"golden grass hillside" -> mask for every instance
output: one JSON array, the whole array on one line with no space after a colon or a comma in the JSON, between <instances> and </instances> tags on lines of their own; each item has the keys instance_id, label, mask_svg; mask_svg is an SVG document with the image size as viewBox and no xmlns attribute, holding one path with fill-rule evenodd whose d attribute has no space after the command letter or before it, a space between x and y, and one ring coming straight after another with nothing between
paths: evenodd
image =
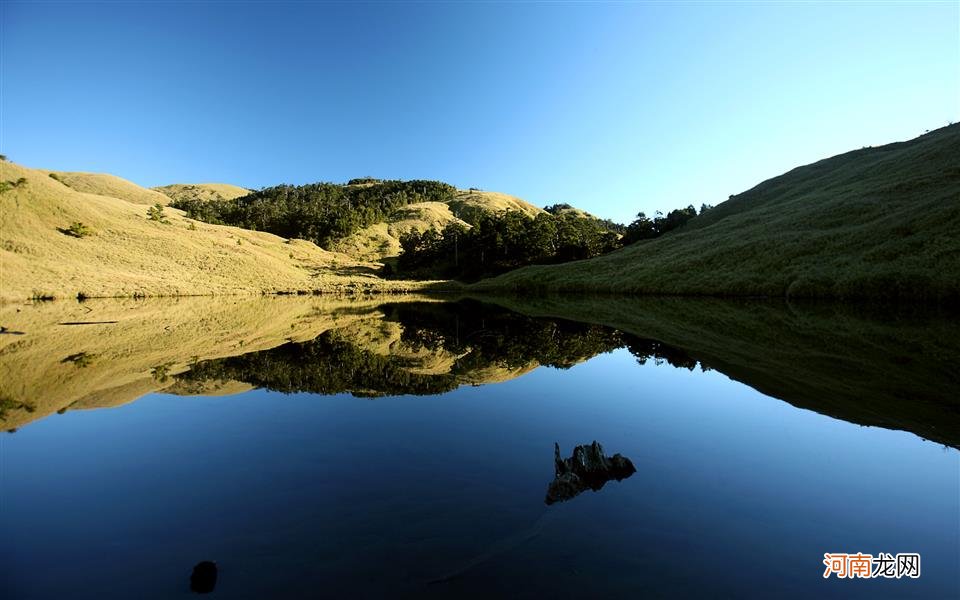
<instances>
[{"instance_id":1,"label":"golden grass hillside","mask_svg":"<svg viewBox=\"0 0 960 600\"><path fill-rule=\"evenodd\" d=\"M174 184L152 188L152 190L163 194L173 201L194 200L208 201L229 200L244 196L250 193L248 189L229 184L217 183L204 183L200 184Z\"/></svg>"},{"instance_id":2,"label":"golden grass hillside","mask_svg":"<svg viewBox=\"0 0 960 600\"><path fill-rule=\"evenodd\" d=\"M169 203L169 197L156 191L145 188L115 175L95 173L46 171L41 171L74 190L80 192L121 199L137 204L152 205L159 203L165 205Z\"/></svg>"},{"instance_id":3,"label":"golden grass hillside","mask_svg":"<svg viewBox=\"0 0 960 600\"><path fill-rule=\"evenodd\" d=\"M590 219L594 219L598 218L585 210L570 206L562 208L556 211L555 214L560 215L570 215L575 216L581 218Z\"/></svg>"},{"instance_id":4,"label":"golden grass hillside","mask_svg":"<svg viewBox=\"0 0 960 600\"><path fill-rule=\"evenodd\" d=\"M474 221L480 213L496 213L508 211L519 211L531 217L535 217L545 211L519 198L504 193L473 190L459 190L453 199L448 202L452 213L458 218L469 223Z\"/></svg>"},{"instance_id":5,"label":"golden grass hillside","mask_svg":"<svg viewBox=\"0 0 960 600\"><path fill-rule=\"evenodd\" d=\"M448 204L438 202L425 202L407 205L395 211L386 222L376 223L338 241L332 247L333 251L341 252L359 260L376 261L389 257L397 256L401 253L400 236L413 230L422 233L431 228L439 230L452 223L459 223L469 228L468 224L454 216Z\"/></svg>"},{"instance_id":6,"label":"golden grass hillside","mask_svg":"<svg viewBox=\"0 0 960 600\"><path fill-rule=\"evenodd\" d=\"M407 205L397 210L385 221L364 228L338 241L332 246L332 250L346 254L357 260L370 261L380 261L397 256L401 253L400 236L411 231L423 232L431 228L439 230L451 223L459 223L467 228L482 214L492 214L510 211L518 211L532 217L545 211L516 197L501 193L472 190L459 190L450 202L426 202Z\"/></svg>"},{"instance_id":7,"label":"golden grass hillside","mask_svg":"<svg viewBox=\"0 0 960 600\"><path fill-rule=\"evenodd\" d=\"M788 296L792 297L960 299L960 124L937 130L910 141L854 151L792 170L744 192L689 222L684 228L651 241L636 243L614 253L584 261L555 265L522 268L476 285L477 291L606 292L640 294Z\"/></svg>"},{"instance_id":8,"label":"golden grass hillside","mask_svg":"<svg viewBox=\"0 0 960 600\"><path fill-rule=\"evenodd\" d=\"M185 218L182 212L167 207L164 222L148 220L147 206L114 197L81 192L49 177L46 172L4 162L0 163L0 181L25 181L0 195L0 299L21 300L33 297L55 298L183 295L364 290L408 290L423 287L423 283L387 282L374 276L372 266L301 240L287 240L271 234L202 223ZM71 235L70 227L82 222L82 227Z\"/></svg>"}]
</instances>

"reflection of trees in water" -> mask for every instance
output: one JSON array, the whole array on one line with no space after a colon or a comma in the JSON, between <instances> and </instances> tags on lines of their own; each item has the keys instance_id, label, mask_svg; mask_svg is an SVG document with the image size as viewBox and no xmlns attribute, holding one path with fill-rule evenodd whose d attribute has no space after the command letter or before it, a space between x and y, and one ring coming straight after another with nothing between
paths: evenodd
<instances>
[{"instance_id":1,"label":"reflection of trees in water","mask_svg":"<svg viewBox=\"0 0 960 600\"><path fill-rule=\"evenodd\" d=\"M401 324L401 345L412 351L446 352L458 357L450 373L424 374L411 371L409 359L399 356L379 354L364 348L336 331L327 332L308 342L290 343L269 350L232 357L198 362L186 373L177 377L184 382L219 381L234 380L278 391L329 394L348 392L361 396L412 394L419 395L439 394L454 389L472 373L491 368L516 369L536 364L565 369L594 356L625 346L644 363L647 359L666 360L670 365L692 369L698 363L680 350L652 340L639 340L608 327L555 319L534 318L475 302L466 301L446 304L396 304L383 307L387 320Z\"/></svg>"},{"instance_id":2,"label":"reflection of trees in water","mask_svg":"<svg viewBox=\"0 0 960 600\"><path fill-rule=\"evenodd\" d=\"M532 318L472 301L464 301L459 303L415 305L405 304L393 305L386 311L387 319L401 323L403 332L400 340L413 349L443 350L457 355L468 353L458 363L458 369L473 369L494 366L517 368L536 362L542 365L558 368L568 368L585 359L624 346L620 333L612 328L563 320Z\"/></svg>"},{"instance_id":3,"label":"reflection of trees in water","mask_svg":"<svg viewBox=\"0 0 960 600\"><path fill-rule=\"evenodd\" d=\"M455 388L456 384L451 375L420 375L406 370L397 358L379 355L362 349L338 336L335 332L326 332L313 340L300 343L290 343L268 350L238 356L199 362L189 371L177 377L189 381L212 380L234 380L281 392L307 392L323 394L350 392L362 396L402 394L438 394Z\"/></svg>"},{"instance_id":4,"label":"reflection of trees in water","mask_svg":"<svg viewBox=\"0 0 960 600\"><path fill-rule=\"evenodd\" d=\"M657 365L665 363L677 368L682 368L693 371L698 365L698 361L692 358L686 351L655 340L638 338L631 336L624 336L627 348L636 357L639 364L644 365L648 360L653 359ZM708 366L701 363L700 368L704 371L711 370Z\"/></svg>"},{"instance_id":5,"label":"reflection of trees in water","mask_svg":"<svg viewBox=\"0 0 960 600\"><path fill-rule=\"evenodd\" d=\"M33 413L36 409L33 403L16 401L9 397L4 395L0 395L0 421L6 420L7 414L9 411L16 410L23 410L29 413ZM16 431L15 429L11 429L10 432Z\"/></svg>"}]
</instances>

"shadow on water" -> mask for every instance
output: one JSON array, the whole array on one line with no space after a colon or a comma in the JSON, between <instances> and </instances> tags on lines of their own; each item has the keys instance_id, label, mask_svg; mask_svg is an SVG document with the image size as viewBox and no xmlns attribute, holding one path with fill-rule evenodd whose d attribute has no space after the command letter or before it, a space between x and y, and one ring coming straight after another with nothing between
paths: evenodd
<instances>
[{"instance_id":1,"label":"shadow on water","mask_svg":"<svg viewBox=\"0 0 960 600\"><path fill-rule=\"evenodd\" d=\"M109 330L77 328L65 338L64 328L35 332L28 329L18 342L0 348L0 427L10 430L55 412L120 404L152 391L180 394L233 393L256 387L286 392L348 393L361 397L441 394L462 385L481 385L518 377L541 365L565 369L599 354L626 347L641 364L651 360L684 369L714 370L792 405L855 423L904 430L951 447L960 447L960 324L949 315L918 311L875 310L868 315L860 308L829 304L789 305L783 303L677 299L620 299L579 297L558 299L496 299L497 304L466 299L457 302L407 301L326 307L306 298L262 300L248 312L259 319L248 338L217 346L213 353L189 344L207 340L195 331L211 331L209 340L242 330L254 317L232 321L222 316L224 332L212 331L209 325L219 307L184 312L198 315L182 327L184 337L162 343L172 327L161 324L169 310L125 330L126 319ZM126 349L150 342L142 357ZM159 319L157 335L148 330Z\"/></svg>"}]
</instances>

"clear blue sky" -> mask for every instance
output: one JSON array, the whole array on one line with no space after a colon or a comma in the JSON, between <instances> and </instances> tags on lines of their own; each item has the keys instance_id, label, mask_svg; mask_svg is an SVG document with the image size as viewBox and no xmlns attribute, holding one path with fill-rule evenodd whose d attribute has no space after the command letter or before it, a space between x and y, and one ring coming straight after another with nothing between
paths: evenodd
<instances>
[{"instance_id":1,"label":"clear blue sky","mask_svg":"<svg viewBox=\"0 0 960 600\"><path fill-rule=\"evenodd\" d=\"M960 2L892 3L475 3L163 2L3 2L0 6L2 65L0 151L26 166L115 173L143 185L219 181L258 187L284 182L343 181L353 177L427 178L511 193L538 205L567 201L600 215L627 221L637 212L717 202L795 166L855 148L911 138L960 118Z\"/></svg>"}]
</instances>

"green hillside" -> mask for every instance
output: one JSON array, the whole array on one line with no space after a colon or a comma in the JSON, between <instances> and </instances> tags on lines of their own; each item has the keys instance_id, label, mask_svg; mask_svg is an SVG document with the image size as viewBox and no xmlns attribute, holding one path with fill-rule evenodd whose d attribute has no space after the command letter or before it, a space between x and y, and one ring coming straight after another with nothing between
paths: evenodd
<instances>
[{"instance_id":1,"label":"green hillside","mask_svg":"<svg viewBox=\"0 0 960 600\"><path fill-rule=\"evenodd\" d=\"M944 299L960 297L960 125L951 125L906 142L853 151L795 169L734 197L661 238L634 244L606 256L560 265L526 267L474 285L477 290L600 292L701 295L752 295L806 297L894 297Z\"/></svg>"}]
</instances>

